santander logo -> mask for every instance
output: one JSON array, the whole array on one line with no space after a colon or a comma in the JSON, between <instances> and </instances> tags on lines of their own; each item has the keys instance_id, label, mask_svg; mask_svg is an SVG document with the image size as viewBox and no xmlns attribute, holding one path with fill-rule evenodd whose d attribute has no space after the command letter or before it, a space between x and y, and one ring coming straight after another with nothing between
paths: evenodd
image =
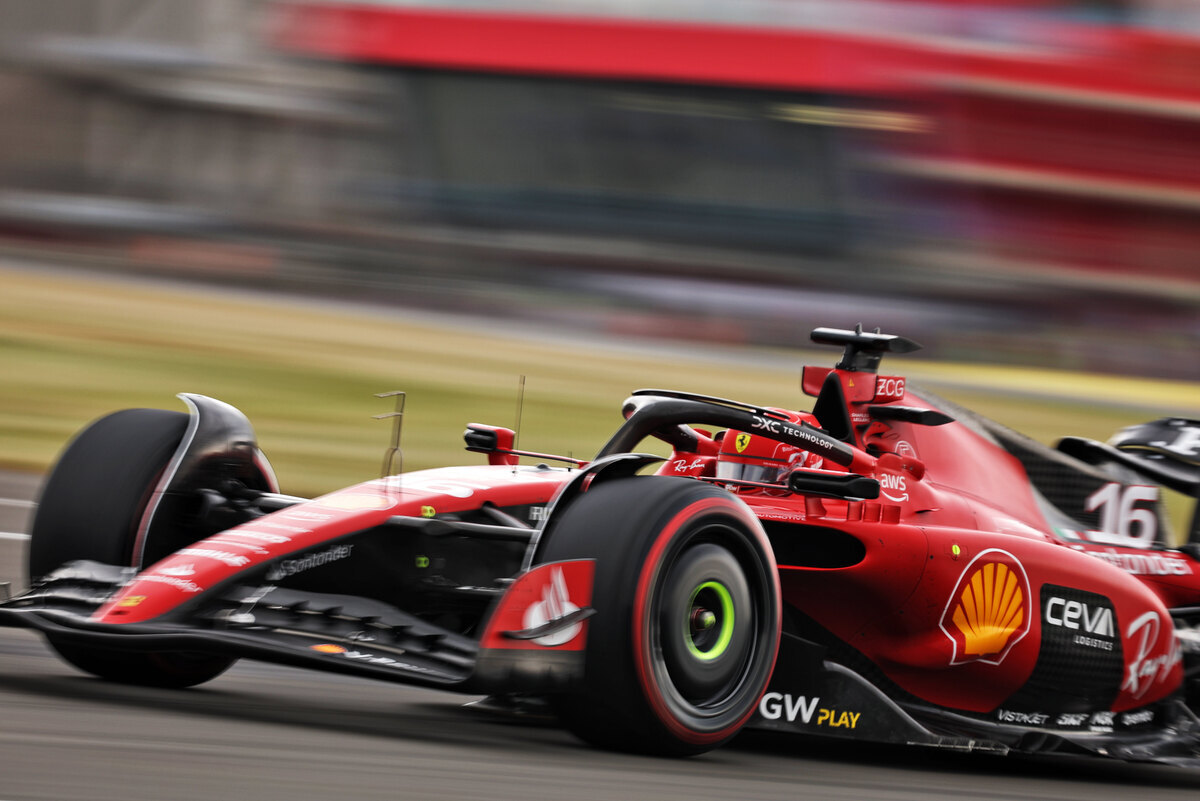
<instances>
[{"instance_id":1,"label":"santander logo","mask_svg":"<svg viewBox=\"0 0 1200 801\"><path fill-rule=\"evenodd\" d=\"M551 573L550 581L543 587L541 600L529 606L524 615L523 624L526 629L533 629L559 619L579 610L578 606L571 602L562 568L555 568ZM574 638L582 628L582 622L577 622L533 640L536 644L551 647L565 644Z\"/></svg>"}]
</instances>

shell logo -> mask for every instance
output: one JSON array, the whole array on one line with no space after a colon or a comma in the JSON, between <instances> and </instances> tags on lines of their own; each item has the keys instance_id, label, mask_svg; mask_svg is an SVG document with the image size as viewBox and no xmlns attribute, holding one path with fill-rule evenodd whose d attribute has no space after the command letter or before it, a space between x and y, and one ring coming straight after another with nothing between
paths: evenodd
<instances>
[{"instance_id":1,"label":"shell logo","mask_svg":"<svg viewBox=\"0 0 1200 801\"><path fill-rule=\"evenodd\" d=\"M966 567L948 601L940 626L953 645L952 665L976 661L999 665L1015 644L1028 633L1030 626L1028 603L1030 596L1028 581L1024 568L1012 554L997 548L980 552Z\"/></svg>"}]
</instances>

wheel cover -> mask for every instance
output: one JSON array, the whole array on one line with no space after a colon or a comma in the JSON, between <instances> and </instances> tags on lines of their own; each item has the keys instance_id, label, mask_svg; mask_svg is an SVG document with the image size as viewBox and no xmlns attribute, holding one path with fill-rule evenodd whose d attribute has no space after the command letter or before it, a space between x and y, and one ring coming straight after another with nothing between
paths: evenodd
<instances>
[{"instance_id":1,"label":"wheel cover","mask_svg":"<svg viewBox=\"0 0 1200 801\"><path fill-rule=\"evenodd\" d=\"M691 593L690 608L684 622L685 630L685 643L693 656L703 661L710 661L720 657L727 649L732 639L736 618L734 603L730 590L718 581L710 580L701 584Z\"/></svg>"},{"instance_id":2,"label":"wheel cover","mask_svg":"<svg viewBox=\"0 0 1200 801\"><path fill-rule=\"evenodd\" d=\"M760 643L759 627L763 613L759 598L760 582L748 576L736 554L726 526L701 527L688 534L668 556L650 613L651 661L655 682L674 715L702 729L725 718L742 700L746 684L754 670L754 655Z\"/></svg>"}]
</instances>

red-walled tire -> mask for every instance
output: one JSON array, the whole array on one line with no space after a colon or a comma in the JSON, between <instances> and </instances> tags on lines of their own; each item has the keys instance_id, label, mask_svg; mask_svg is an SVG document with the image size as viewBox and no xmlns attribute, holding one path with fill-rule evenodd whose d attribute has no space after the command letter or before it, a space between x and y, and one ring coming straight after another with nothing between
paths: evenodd
<instances>
[{"instance_id":1,"label":"red-walled tire","mask_svg":"<svg viewBox=\"0 0 1200 801\"><path fill-rule=\"evenodd\" d=\"M98 419L78 434L63 452L44 485L31 529L28 571L31 582L68 561L85 559L118 565L134 565L134 545L140 523L157 484L184 436L189 415L179 412L150 409L127 409ZM191 686L213 679L236 661L229 657L187 652L142 652L105 649L47 638L50 645L64 660L83 671L110 680L141 685L175 687Z\"/></svg>"},{"instance_id":2,"label":"red-walled tire","mask_svg":"<svg viewBox=\"0 0 1200 801\"><path fill-rule=\"evenodd\" d=\"M596 612L588 623L584 686L579 692L552 699L564 726L586 741L608 749L684 756L712 749L731 739L751 716L768 685L778 650L781 614L778 576L771 548L759 522L742 502L724 490L692 479L645 476L602 483L580 496L554 524L542 554L543 561L590 558L597 562L592 605Z\"/></svg>"}]
</instances>

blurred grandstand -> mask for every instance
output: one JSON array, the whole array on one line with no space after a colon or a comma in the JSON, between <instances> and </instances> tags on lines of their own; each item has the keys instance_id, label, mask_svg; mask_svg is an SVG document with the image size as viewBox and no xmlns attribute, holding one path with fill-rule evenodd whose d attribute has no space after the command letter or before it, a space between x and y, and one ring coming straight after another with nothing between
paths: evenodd
<instances>
[{"instance_id":1,"label":"blurred grandstand","mask_svg":"<svg viewBox=\"0 0 1200 801\"><path fill-rule=\"evenodd\" d=\"M162 273L528 319L637 335L794 346L813 325L880 325L923 341L935 356L1197 379L1200 371L1200 8L1192 2L816 0L442 0L206 0L4 0L0 19L0 259L65 259L99 269Z\"/></svg>"}]
</instances>

